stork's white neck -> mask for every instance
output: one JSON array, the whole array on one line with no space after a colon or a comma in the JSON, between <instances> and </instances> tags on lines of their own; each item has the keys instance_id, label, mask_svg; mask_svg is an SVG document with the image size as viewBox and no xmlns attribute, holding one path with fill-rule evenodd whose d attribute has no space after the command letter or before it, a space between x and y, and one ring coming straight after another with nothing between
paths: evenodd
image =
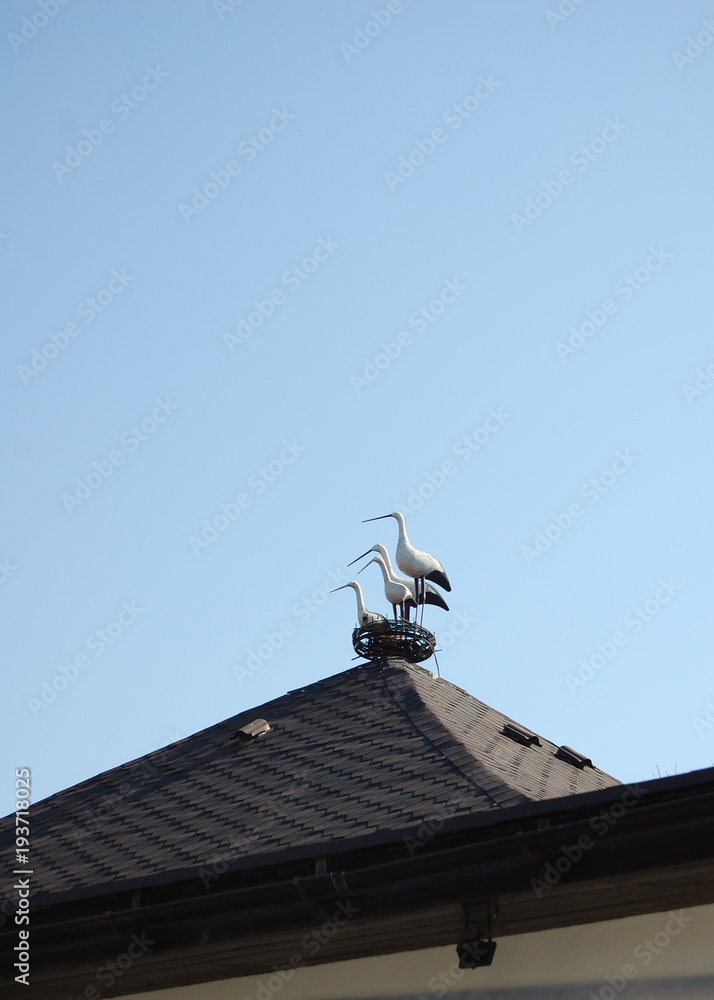
<instances>
[{"instance_id":1,"label":"stork's white neck","mask_svg":"<svg viewBox=\"0 0 714 1000\"><path fill-rule=\"evenodd\" d=\"M363 600L363 595L359 583L354 580L350 585L354 589L356 596L357 600L358 612L358 616L367 612Z\"/></svg>"},{"instance_id":2,"label":"stork's white neck","mask_svg":"<svg viewBox=\"0 0 714 1000\"><path fill-rule=\"evenodd\" d=\"M394 575L390 557L387 550L385 546L379 543L373 547L383 559L388 571L389 571L390 575Z\"/></svg>"},{"instance_id":3,"label":"stork's white neck","mask_svg":"<svg viewBox=\"0 0 714 1000\"><path fill-rule=\"evenodd\" d=\"M390 516L393 516L397 521L399 529L399 540L401 541L408 542L406 531L404 518L401 512L395 512Z\"/></svg>"},{"instance_id":4,"label":"stork's white neck","mask_svg":"<svg viewBox=\"0 0 714 1000\"><path fill-rule=\"evenodd\" d=\"M383 576L385 583L390 583L390 575L387 570L386 564L380 555L375 555L375 556L373 561L379 566Z\"/></svg>"}]
</instances>

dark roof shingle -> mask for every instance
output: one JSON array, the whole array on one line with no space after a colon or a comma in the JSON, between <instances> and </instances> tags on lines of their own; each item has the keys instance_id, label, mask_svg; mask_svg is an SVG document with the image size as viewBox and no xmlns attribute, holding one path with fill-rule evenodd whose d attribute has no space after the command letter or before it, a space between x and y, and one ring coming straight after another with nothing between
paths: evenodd
<instances>
[{"instance_id":1,"label":"dark roof shingle","mask_svg":"<svg viewBox=\"0 0 714 1000\"><path fill-rule=\"evenodd\" d=\"M501 733L507 718L454 685L413 664L394 659L366 663L242 713L136 761L131 761L31 806L33 888L44 895L130 882L136 879L198 869L219 855L260 857L306 845L324 846L378 831L401 831L438 817L463 815L604 788L620 782L595 768L580 769L555 757L556 745L540 737L541 746L525 746ZM229 739L235 731L258 718L267 719L272 731L249 742ZM4 820L2 841L11 828Z\"/></svg>"}]
</instances>

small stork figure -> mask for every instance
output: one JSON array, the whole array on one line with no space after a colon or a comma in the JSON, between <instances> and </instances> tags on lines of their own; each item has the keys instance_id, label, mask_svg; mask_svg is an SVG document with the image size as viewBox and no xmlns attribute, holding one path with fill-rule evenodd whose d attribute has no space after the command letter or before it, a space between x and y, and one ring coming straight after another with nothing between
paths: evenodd
<instances>
[{"instance_id":1,"label":"small stork figure","mask_svg":"<svg viewBox=\"0 0 714 1000\"><path fill-rule=\"evenodd\" d=\"M330 593L349 587L353 589L356 595L357 605L358 622L360 626L364 626L379 621L387 620L380 614L368 611L365 607L361 588L358 582L353 580L342 586L331 590Z\"/></svg>"},{"instance_id":2,"label":"small stork figure","mask_svg":"<svg viewBox=\"0 0 714 1000\"><path fill-rule=\"evenodd\" d=\"M416 589L414 580L407 577L400 577L394 572L388 552L385 546L380 543L377 543L359 557L347 565L351 565L371 552L376 552L381 556L385 563L390 578L408 587L411 593L412 598L416 604ZM435 605L447 611L450 609L442 596L432 584L427 582L425 585L425 590L426 604Z\"/></svg>"},{"instance_id":3,"label":"small stork figure","mask_svg":"<svg viewBox=\"0 0 714 1000\"><path fill-rule=\"evenodd\" d=\"M396 511L376 518L366 519L363 523L388 517L396 518L399 528L399 535L396 553L396 561L400 570L415 581L417 605L425 602L425 588L426 580L433 582L447 591L451 591L451 586L441 563L432 555L416 548L410 544L406 532L404 518L401 512Z\"/></svg>"},{"instance_id":4,"label":"small stork figure","mask_svg":"<svg viewBox=\"0 0 714 1000\"><path fill-rule=\"evenodd\" d=\"M384 561L379 554L372 559L363 567L360 573L372 563L376 563L381 569L384 581L384 590L387 601L392 604L395 621L397 620L397 608L399 608L403 619L409 620L409 608L417 606L409 586L399 582L391 577Z\"/></svg>"}]
</instances>

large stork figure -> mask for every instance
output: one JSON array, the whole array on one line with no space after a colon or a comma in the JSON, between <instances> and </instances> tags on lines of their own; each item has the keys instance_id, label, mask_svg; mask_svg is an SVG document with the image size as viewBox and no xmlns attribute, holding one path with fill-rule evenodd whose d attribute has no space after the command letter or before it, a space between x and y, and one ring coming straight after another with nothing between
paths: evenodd
<instances>
[{"instance_id":1,"label":"large stork figure","mask_svg":"<svg viewBox=\"0 0 714 1000\"><path fill-rule=\"evenodd\" d=\"M389 555L388 551L384 545L377 543L359 557L347 565L352 565L360 559L372 552L378 553L384 561L389 575L392 579L407 586L410 590L413 599L416 605L416 588L414 580L407 577L400 577L394 572ZM425 603L438 606L448 612L449 608L443 597L433 585L427 582L425 585Z\"/></svg>"},{"instance_id":2,"label":"large stork figure","mask_svg":"<svg viewBox=\"0 0 714 1000\"><path fill-rule=\"evenodd\" d=\"M399 535L396 553L396 561L400 570L415 581L416 597L417 605L425 602L425 586L426 580L433 582L447 591L451 591L451 586L441 563L432 555L416 548L409 542L406 532L404 518L401 512L396 511L376 518L366 519L363 523L388 517L396 518L399 528Z\"/></svg>"}]
</instances>

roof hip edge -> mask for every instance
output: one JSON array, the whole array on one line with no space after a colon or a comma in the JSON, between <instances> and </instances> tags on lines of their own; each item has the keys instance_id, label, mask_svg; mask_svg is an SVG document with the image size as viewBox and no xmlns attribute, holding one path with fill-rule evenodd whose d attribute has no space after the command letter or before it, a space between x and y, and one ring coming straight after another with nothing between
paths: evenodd
<instances>
[{"instance_id":1,"label":"roof hip edge","mask_svg":"<svg viewBox=\"0 0 714 1000\"><path fill-rule=\"evenodd\" d=\"M390 661L382 668L381 675L387 689L395 704L422 738L428 741L445 760L480 793L491 799L493 805L503 805L502 799L506 798L509 805L531 802L533 798L507 784L501 776L483 760L478 758L464 741L461 734L426 701L416 683L417 671L429 676L432 682L447 684L455 690L462 691L441 677L437 678L422 667L402 661ZM465 768L454 756L454 742L458 743L458 749L467 754L474 766ZM410 696L418 701L418 708L408 705ZM463 691L464 698L471 699L470 695Z\"/></svg>"}]
</instances>

